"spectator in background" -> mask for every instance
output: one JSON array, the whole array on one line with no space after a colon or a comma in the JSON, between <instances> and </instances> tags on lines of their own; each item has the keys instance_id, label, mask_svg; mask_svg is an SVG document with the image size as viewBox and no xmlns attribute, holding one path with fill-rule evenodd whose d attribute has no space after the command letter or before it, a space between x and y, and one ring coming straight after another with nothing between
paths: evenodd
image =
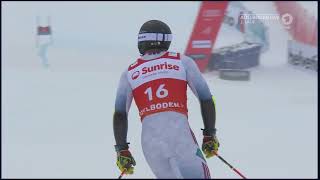
<instances>
[{"instance_id":1,"label":"spectator in background","mask_svg":"<svg viewBox=\"0 0 320 180\"><path fill-rule=\"evenodd\" d=\"M52 46L51 28L49 25L48 26L42 27L43 26L38 26L37 31L37 47L39 48L38 55L40 56L42 63L42 65L46 68L50 67L49 66L49 64L47 54L48 48L51 44Z\"/></svg>"}]
</instances>

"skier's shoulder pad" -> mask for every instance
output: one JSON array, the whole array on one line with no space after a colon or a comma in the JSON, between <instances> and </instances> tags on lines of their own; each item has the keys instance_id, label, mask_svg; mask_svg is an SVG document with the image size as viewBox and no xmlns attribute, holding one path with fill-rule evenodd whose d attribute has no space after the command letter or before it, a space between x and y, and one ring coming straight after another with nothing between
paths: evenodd
<instances>
[{"instance_id":1,"label":"skier's shoulder pad","mask_svg":"<svg viewBox=\"0 0 320 180\"><path fill-rule=\"evenodd\" d=\"M195 64L194 60L189 56L185 55L181 55L181 60L183 65L187 68L188 67L196 65Z\"/></svg>"},{"instance_id":2,"label":"skier's shoulder pad","mask_svg":"<svg viewBox=\"0 0 320 180\"><path fill-rule=\"evenodd\" d=\"M181 56L181 60L184 61L193 61L193 59L189 56L182 54Z\"/></svg>"}]
</instances>

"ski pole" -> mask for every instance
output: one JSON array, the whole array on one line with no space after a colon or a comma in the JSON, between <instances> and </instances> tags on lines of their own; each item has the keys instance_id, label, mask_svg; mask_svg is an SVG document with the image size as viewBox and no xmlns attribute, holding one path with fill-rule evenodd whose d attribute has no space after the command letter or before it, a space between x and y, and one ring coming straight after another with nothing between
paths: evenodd
<instances>
[{"instance_id":1,"label":"ski pole","mask_svg":"<svg viewBox=\"0 0 320 180\"><path fill-rule=\"evenodd\" d=\"M118 178L119 179L121 179L124 174L126 170L126 169L123 171L122 172Z\"/></svg>"},{"instance_id":2,"label":"ski pole","mask_svg":"<svg viewBox=\"0 0 320 180\"><path fill-rule=\"evenodd\" d=\"M215 152L214 152L217 157L226 164L234 171L244 179L246 179L246 177L235 168L230 164L223 158L218 154Z\"/></svg>"}]
</instances>

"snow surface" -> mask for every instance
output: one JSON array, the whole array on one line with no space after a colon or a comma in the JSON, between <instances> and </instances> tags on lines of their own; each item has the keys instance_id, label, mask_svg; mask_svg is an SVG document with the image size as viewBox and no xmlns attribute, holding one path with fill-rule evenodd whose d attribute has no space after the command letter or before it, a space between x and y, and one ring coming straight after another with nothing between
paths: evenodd
<instances>
[{"instance_id":1,"label":"snow surface","mask_svg":"<svg viewBox=\"0 0 320 180\"><path fill-rule=\"evenodd\" d=\"M112 126L112 118L116 89L121 72L138 56L136 37L140 26L149 19L160 19L168 23L175 35L170 50L184 52L199 6L201 2L2 2L2 54L2 116L2 177L9 178L117 178L120 173L116 166L116 154L114 150L114 140ZM217 109L217 133L221 146L219 151L222 156L249 178L316 178L318 174L317 169L317 123L318 111L317 74L293 68L286 63L286 42L289 37L280 24L275 23L269 26L270 35L270 50L261 56L261 65L251 71L251 81L247 82L224 81L218 78L216 72L211 72L204 75L216 99ZM133 103L130 110L128 139L131 151L137 162L134 175L123 178L155 178L144 158L140 142L141 124L139 120L137 109ZM50 47L48 53L50 68L45 70L41 65L35 46L35 19L37 15L44 16L51 15L54 37L54 45ZM188 90L189 122L200 144L202 140L200 128L203 128L199 103ZM240 178L217 158L207 160L213 178ZM242 39L223 26L216 44L223 46ZM264 13L274 13L271 2L245 2L246 6L254 11Z\"/></svg>"}]
</instances>

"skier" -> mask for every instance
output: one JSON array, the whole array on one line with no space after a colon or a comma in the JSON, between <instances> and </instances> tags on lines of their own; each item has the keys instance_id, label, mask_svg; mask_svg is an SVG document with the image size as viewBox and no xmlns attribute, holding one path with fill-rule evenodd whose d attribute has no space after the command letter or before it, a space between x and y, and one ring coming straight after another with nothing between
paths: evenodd
<instances>
[{"instance_id":1,"label":"skier","mask_svg":"<svg viewBox=\"0 0 320 180\"><path fill-rule=\"evenodd\" d=\"M40 23L40 17L37 17L36 20L38 26L37 27L36 43L36 47L39 48L38 54L42 61L42 65L46 68L49 68L49 64L47 55L48 47L52 45L53 44L52 33L50 22L50 17L47 17L48 25L44 26L41 26Z\"/></svg>"},{"instance_id":2,"label":"skier","mask_svg":"<svg viewBox=\"0 0 320 180\"><path fill-rule=\"evenodd\" d=\"M136 163L130 152L127 140L128 118L128 112L133 98L139 110L142 124L142 130L141 141L143 152L147 162L154 174L158 178L210 178L210 174L209 169L188 122L187 97L187 84L199 100L204 125L202 149L207 158L213 157L218 150L219 144L216 136L215 121L215 106L214 101L206 82L194 61L190 58L179 53L169 52L168 51L172 38L171 30L166 24L158 20L150 20L143 24L139 32L138 39L138 47L141 57L132 64L122 73L117 91L113 121L114 134L116 143L115 148L117 155L117 165L122 173L129 174L133 174Z\"/></svg>"}]
</instances>

